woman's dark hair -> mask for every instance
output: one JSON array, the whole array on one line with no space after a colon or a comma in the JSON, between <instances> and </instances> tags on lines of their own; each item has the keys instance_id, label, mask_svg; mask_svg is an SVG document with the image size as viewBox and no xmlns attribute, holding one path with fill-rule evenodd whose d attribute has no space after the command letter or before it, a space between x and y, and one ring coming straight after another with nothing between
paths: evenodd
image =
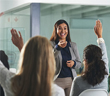
<instances>
[{"instance_id":1,"label":"woman's dark hair","mask_svg":"<svg viewBox=\"0 0 110 96\"><path fill-rule=\"evenodd\" d=\"M8 57L3 50L0 50L0 59L6 68L9 69Z\"/></svg>"},{"instance_id":2,"label":"woman's dark hair","mask_svg":"<svg viewBox=\"0 0 110 96\"><path fill-rule=\"evenodd\" d=\"M85 70L82 75L82 76L85 81L86 79L88 83L94 86L95 85L101 83L104 78L104 74L105 75L109 74L106 72L105 64L103 60L102 59L102 52L100 48L98 46L94 45L88 45L84 50L83 54L83 58L86 59L87 63L86 66L87 66Z\"/></svg>"},{"instance_id":3,"label":"woman's dark hair","mask_svg":"<svg viewBox=\"0 0 110 96\"><path fill-rule=\"evenodd\" d=\"M67 26L68 30L68 34L66 38L68 41L71 41L70 36L70 32L68 23L64 20L60 19L62 20L59 20L55 23L52 35L50 39L50 41L56 41L54 40L59 39L58 35L57 34L57 28L60 24L65 23Z\"/></svg>"}]
</instances>

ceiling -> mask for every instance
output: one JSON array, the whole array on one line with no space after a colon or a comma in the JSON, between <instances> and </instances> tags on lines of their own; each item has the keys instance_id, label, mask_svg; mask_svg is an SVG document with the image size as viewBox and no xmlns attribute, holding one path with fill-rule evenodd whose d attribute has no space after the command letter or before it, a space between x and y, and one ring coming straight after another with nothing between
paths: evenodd
<instances>
[{"instance_id":1,"label":"ceiling","mask_svg":"<svg viewBox=\"0 0 110 96\"><path fill-rule=\"evenodd\" d=\"M110 15L110 6L98 6L84 5L72 5L68 4L70 5L64 4L41 4L41 11L42 15L44 15L48 14L61 12L63 16L78 17L82 17L82 18L94 16L110 16L109 13Z\"/></svg>"},{"instance_id":2,"label":"ceiling","mask_svg":"<svg viewBox=\"0 0 110 96\"><path fill-rule=\"evenodd\" d=\"M40 6L41 6L40 8L41 12L41 16L43 16L51 14L62 14L62 16L65 16L77 18L85 18L96 16L94 17L105 16L109 16L110 18L110 6L97 6L93 5L95 6L89 5L81 5L65 4L48 4L44 3L46 4L41 3ZM10 12L14 14L25 15L30 15L30 6L29 5L22 7L13 9L13 10Z\"/></svg>"}]
</instances>

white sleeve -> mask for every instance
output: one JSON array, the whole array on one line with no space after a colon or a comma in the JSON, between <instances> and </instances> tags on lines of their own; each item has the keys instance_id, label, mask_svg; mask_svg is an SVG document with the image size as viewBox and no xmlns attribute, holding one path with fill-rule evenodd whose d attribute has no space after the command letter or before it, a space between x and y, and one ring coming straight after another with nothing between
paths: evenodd
<instances>
[{"instance_id":1,"label":"white sleeve","mask_svg":"<svg viewBox=\"0 0 110 96\"><path fill-rule=\"evenodd\" d=\"M64 90L60 87L55 84L53 84L52 91L52 96L65 96Z\"/></svg>"},{"instance_id":2,"label":"white sleeve","mask_svg":"<svg viewBox=\"0 0 110 96\"><path fill-rule=\"evenodd\" d=\"M6 80L10 78L11 78L11 76L15 75L15 74L11 72L5 67L1 61L0 62L0 84L2 87L6 86Z\"/></svg>"},{"instance_id":3,"label":"white sleeve","mask_svg":"<svg viewBox=\"0 0 110 96\"><path fill-rule=\"evenodd\" d=\"M107 52L105 42L103 38L99 38L98 37L97 42L102 51L102 56L103 54L102 59L105 63L106 70L109 75L109 73L108 60Z\"/></svg>"},{"instance_id":4,"label":"white sleeve","mask_svg":"<svg viewBox=\"0 0 110 96\"><path fill-rule=\"evenodd\" d=\"M103 43L105 43L103 38L98 38L97 41L98 44Z\"/></svg>"}]
</instances>

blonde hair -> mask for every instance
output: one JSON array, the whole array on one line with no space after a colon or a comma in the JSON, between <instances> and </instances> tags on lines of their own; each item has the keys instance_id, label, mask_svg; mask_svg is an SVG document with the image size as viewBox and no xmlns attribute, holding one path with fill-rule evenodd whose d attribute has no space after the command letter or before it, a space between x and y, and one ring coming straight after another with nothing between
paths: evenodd
<instances>
[{"instance_id":1,"label":"blonde hair","mask_svg":"<svg viewBox=\"0 0 110 96\"><path fill-rule=\"evenodd\" d=\"M51 89L53 81L53 79L55 71L55 62L54 55L52 49L52 47L50 43L47 39L47 38L39 36L38 36L31 38L24 46L21 52L19 65L20 65L18 73L12 79L12 91L14 92L15 96L51 96Z\"/></svg>"}]
</instances>

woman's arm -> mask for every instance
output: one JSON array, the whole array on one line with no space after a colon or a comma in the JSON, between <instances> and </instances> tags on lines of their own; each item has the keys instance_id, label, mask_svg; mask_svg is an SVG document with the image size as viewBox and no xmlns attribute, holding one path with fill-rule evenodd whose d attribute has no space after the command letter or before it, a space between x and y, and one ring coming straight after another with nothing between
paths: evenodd
<instances>
[{"instance_id":1,"label":"woman's arm","mask_svg":"<svg viewBox=\"0 0 110 96\"><path fill-rule=\"evenodd\" d=\"M79 54L76 43L72 42L71 41L71 46L74 54L75 56L75 60L72 60L76 63L74 67L74 64L72 68L79 69L81 66L81 62Z\"/></svg>"},{"instance_id":2,"label":"woman's arm","mask_svg":"<svg viewBox=\"0 0 110 96\"><path fill-rule=\"evenodd\" d=\"M97 43L98 41L98 44L102 51L103 57L102 55L102 59L105 63L106 71L109 75L109 73L108 60L107 52L105 43L103 39L104 38L98 38Z\"/></svg>"},{"instance_id":3,"label":"woman's arm","mask_svg":"<svg viewBox=\"0 0 110 96\"><path fill-rule=\"evenodd\" d=\"M106 48L104 41L102 37L102 32L103 28L102 30L102 25L99 19L98 21L97 19L96 24L94 27L94 31L98 39L97 42L98 43L100 48L101 48L103 56L102 55L102 59L105 63L106 70L108 73L109 74L108 61L107 53Z\"/></svg>"},{"instance_id":4,"label":"woman's arm","mask_svg":"<svg viewBox=\"0 0 110 96\"><path fill-rule=\"evenodd\" d=\"M14 75L15 75L15 74L11 72L5 67L1 61L0 62L0 84L2 87L6 87L6 81Z\"/></svg>"},{"instance_id":5,"label":"woman's arm","mask_svg":"<svg viewBox=\"0 0 110 96\"><path fill-rule=\"evenodd\" d=\"M59 58L62 59L62 57L59 57L59 54L61 54L60 50L57 50L56 46L55 46L55 42L54 41L50 41L51 44L53 48L54 56L55 57L55 61L56 61L56 71L55 71L55 74L56 76L55 76L55 79L57 77L61 69L60 62ZM61 60L61 61L63 61ZM61 56L61 55L60 55Z\"/></svg>"}]
</instances>

